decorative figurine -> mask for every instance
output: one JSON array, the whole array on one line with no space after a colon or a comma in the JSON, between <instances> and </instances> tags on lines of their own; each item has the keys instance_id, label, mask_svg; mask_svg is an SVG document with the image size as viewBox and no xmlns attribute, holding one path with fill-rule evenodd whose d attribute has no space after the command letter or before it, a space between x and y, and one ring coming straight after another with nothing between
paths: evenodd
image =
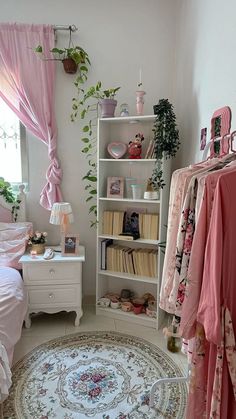
<instances>
[{"instance_id":1,"label":"decorative figurine","mask_svg":"<svg viewBox=\"0 0 236 419\"><path fill-rule=\"evenodd\" d=\"M129 159L141 159L142 147L142 142L144 139L144 137L142 133L137 133L139 134L136 134L134 139L130 141L128 145L128 149Z\"/></svg>"}]
</instances>

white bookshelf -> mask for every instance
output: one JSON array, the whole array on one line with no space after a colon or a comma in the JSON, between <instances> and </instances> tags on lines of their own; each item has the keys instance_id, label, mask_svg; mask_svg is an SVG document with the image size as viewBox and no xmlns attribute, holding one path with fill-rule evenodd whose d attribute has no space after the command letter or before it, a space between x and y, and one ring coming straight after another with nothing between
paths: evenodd
<instances>
[{"instance_id":1,"label":"white bookshelf","mask_svg":"<svg viewBox=\"0 0 236 419\"><path fill-rule=\"evenodd\" d=\"M159 247L158 256L158 273L157 277L151 277L135 275L122 272L115 272L101 269L101 242L105 239L113 239L113 244L121 244L128 247L139 248L157 249L159 242L165 241L168 210L169 195L170 165L166 160L162 162L163 176L166 185L161 191L159 200L133 199L124 194L124 198L120 199L107 197L107 178L112 176L123 177L135 177L139 183L145 184L147 180L151 175L155 163L155 159L129 159L125 156L120 159L114 159L110 157L107 151L107 145L112 142L122 142L128 145L129 141L133 139L138 132L142 132L145 139L142 144L142 156L144 156L150 140L153 138L153 127L155 119L155 115L146 115L142 116L119 117L99 119L98 124L98 158L97 162L98 176L98 183L97 188L98 192L97 201L98 220L97 239L97 259L96 282L96 302L107 293L113 292L118 294L123 288L130 289L138 298L148 292L154 295L157 301L157 306L159 306L160 279L162 275L163 261L164 256ZM158 240L140 239L133 241L121 239L122 237L103 234L103 213L105 210L118 211L124 211L131 208L135 208L148 213L159 213L159 225ZM164 314L162 310L158 308L156 319L151 318L144 314L135 315L134 313L130 313L124 312L120 309L103 308L96 306L96 313L117 319L130 321L151 327L158 328L162 325Z\"/></svg>"}]
</instances>

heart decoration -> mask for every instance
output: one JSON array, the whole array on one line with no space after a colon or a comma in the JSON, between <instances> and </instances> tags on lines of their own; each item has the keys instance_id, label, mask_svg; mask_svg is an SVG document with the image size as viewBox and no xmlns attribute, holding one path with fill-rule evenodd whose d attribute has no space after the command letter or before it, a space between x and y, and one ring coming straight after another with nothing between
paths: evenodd
<instances>
[{"instance_id":1,"label":"heart decoration","mask_svg":"<svg viewBox=\"0 0 236 419\"><path fill-rule=\"evenodd\" d=\"M108 152L113 158L118 159L122 157L127 151L127 146L125 143L117 142L113 142L108 144L107 149Z\"/></svg>"}]
</instances>

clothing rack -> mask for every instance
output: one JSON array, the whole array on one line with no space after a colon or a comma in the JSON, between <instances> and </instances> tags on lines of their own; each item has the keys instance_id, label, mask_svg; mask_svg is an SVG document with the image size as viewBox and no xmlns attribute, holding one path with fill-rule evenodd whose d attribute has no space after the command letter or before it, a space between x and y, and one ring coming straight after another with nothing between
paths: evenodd
<instances>
[{"instance_id":1,"label":"clothing rack","mask_svg":"<svg viewBox=\"0 0 236 419\"><path fill-rule=\"evenodd\" d=\"M188 381L190 376L190 364L188 367L187 375L182 377L171 377L162 378L158 380L153 384L150 392L150 396L149 405L151 408L154 407L154 395L156 390L159 385L169 383L174 383L178 382L179 383Z\"/></svg>"}]
</instances>

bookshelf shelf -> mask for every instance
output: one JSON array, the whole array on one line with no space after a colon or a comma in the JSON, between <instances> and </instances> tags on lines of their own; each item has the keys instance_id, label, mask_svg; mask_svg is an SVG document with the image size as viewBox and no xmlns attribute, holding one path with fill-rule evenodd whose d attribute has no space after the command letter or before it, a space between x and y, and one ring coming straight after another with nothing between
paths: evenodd
<instances>
[{"instance_id":1,"label":"bookshelf shelf","mask_svg":"<svg viewBox=\"0 0 236 419\"><path fill-rule=\"evenodd\" d=\"M147 245L157 245L161 242L158 240L142 239L130 240L132 241L123 239L122 238L118 236L108 235L104 235L102 234L97 236L99 237L97 238L102 239L112 239L117 241L121 241L127 243L127 246L130 242L132 243L136 242L135 243Z\"/></svg>"},{"instance_id":2,"label":"bookshelf shelf","mask_svg":"<svg viewBox=\"0 0 236 419\"><path fill-rule=\"evenodd\" d=\"M150 327L155 327L156 325L156 319L154 318L149 317L145 314L141 314L135 315L134 313L130 312L125 312L120 309L104 308L96 307L96 313L98 314L107 315L114 318L122 320L126 320L132 322L137 323L140 325L142 325Z\"/></svg>"},{"instance_id":3,"label":"bookshelf shelf","mask_svg":"<svg viewBox=\"0 0 236 419\"><path fill-rule=\"evenodd\" d=\"M116 272L105 270L100 270L98 273L101 275L106 275L110 277L117 278L117 277L120 278L126 279L139 282L149 283L153 284L157 284L157 278L153 277L147 277L129 274L122 272Z\"/></svg>"},{"instance_id":4,"label":"bookshelf shelf","mask_svg":"<svg viewBox=\"0 0 236 419\"><path fill-rule=\"evenodd\" d=\"M156 200L140 199L133 199L125 198L121 199L115 198L99 197L99 200L104 201L112 201L121 202L140 203L156 204L160 204L160 200Z\"/></svg>"},{"instance_id":5,"label":"bookshelf shelf","mask_svg":"<svg viewBox=\"0 0 236 419\"><path fill-rule=\"evenodd\" d=\"M116 159L102 158L98 160L101 162L115 162L120 163L122 162L134 164L147 163L152 163L152 165L155 161L155 159L144 159L146 158L140 159Z\"/></svg>"},{"instance_id":6,"label":"bookshelf shelf","mask_svg":"<svg viewBox=\"0 0 236 419\"><path fill-rule=\"evenodd\" d=\"M153 319L144 314L138 315L131 313L124 312L120 309L116 309L96 307L96 313L122 320L133 322L155 328L161 327L165 313L159 307L159 292L164 256L157 244L165 241L169 198L170 160L161 161L165 187L160 192L160 200L143 199L143 195L148 178L151 176L156 160L152 158L130 159L125 156L120 159L111 158L107 151L108 144L118 141L128 145L138 132L142 132L144 137L142 145L142 157L148 156L152 157L149 152L153 137L153 127L155 119L155 115L119 117L99 119L98 123L97 192L97 214L98 218L97 241L96 302L108 293L120 294L123 289L130 289L136 298L148 293L153 295L157 301L157 318ZM120 194L123 198L107 197L108 178L124 178L124 193ZM119 237L118 233L136 231L128 229L135 224L141 236L138 240L129 240ZM143 185L143 192L140 199L133 199L130 190L130 183L134 178L134 182ZM151 278L148 274L156 275Z\"/></svg>"}]
</instances>

